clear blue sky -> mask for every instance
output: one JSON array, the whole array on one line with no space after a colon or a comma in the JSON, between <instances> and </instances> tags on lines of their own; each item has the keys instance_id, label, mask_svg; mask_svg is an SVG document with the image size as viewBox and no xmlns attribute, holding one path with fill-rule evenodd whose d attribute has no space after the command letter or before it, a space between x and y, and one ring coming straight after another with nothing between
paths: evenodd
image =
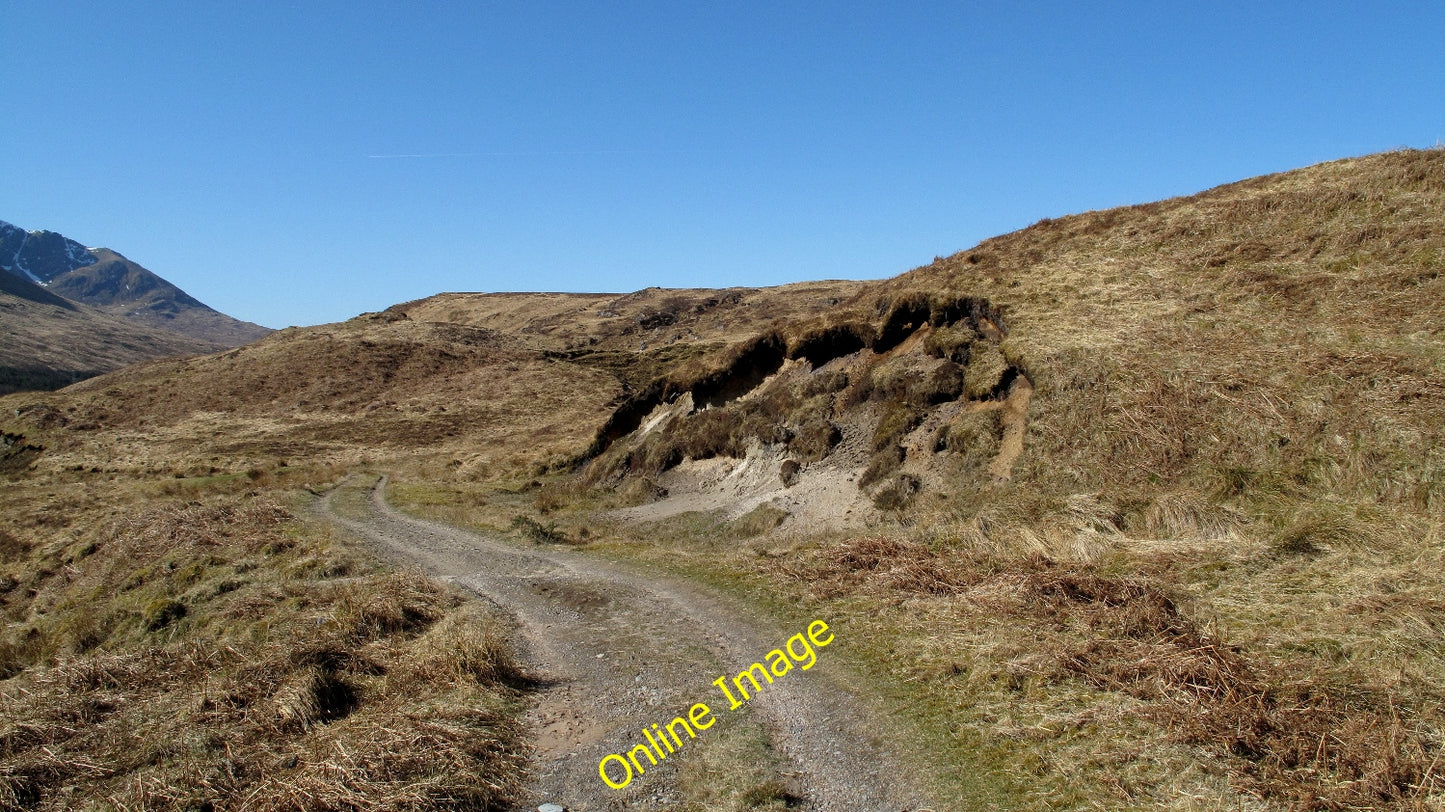
<instances>
[{"instance_id":1,"label":"clear blue sky","mask_svg":"<svg viewBox=\"0 0 1445 812\"><path fill-rule=\"evenodd\" d=\"M1401 146L1430 147L1445 136L1445 3L922 3L774 2L134 3L8 0L0 5L0 78L7 115L0 131L0 219L114 248L227 313L274 327L332 321L445 290L593 290L773 284L806 279L887 277L1046 217L1190 193L1231 180Z\"/></svg>"}]
</instances>

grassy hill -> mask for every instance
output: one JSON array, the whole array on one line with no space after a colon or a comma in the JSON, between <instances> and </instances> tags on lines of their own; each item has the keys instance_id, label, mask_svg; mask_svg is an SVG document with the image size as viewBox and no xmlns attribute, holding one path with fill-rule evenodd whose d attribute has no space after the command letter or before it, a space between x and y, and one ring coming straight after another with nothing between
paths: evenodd
<instances>
[{"instance_id":1,"label":"grassy hill","mask_svg":"<svg viewBox=\"0 0 1445 812\"><path fill-rule=\"evenodd\" d=\"M111 502L133 511L265 499L366 466L395 472L394 497L420 512L504 532L517 526L752 593L777 611L827 614L871 642L860 653L880 701L928 736L921 755L941 764L942 794L967 809L980 774L1009 787L1012 808L1434 808L1445 796L1438 782L1442 730L1445 440L1445 151L1374 154L1227 185L1189 197L1044 221L888 280L712 291L649 290L630 295L444 294L336 325L282 331L247 347L201 358L136 366L58 392L5 398L5 513L16 519L7 594L10 685L51 679L43 666L225 637L234 625L183 627L184 635L157 639L140 607L104 604L118 620L77 642L50 626L96 608L98 597L42 604L40 596L74 561L74 544L117 544L95 527ZM324 568L275 577L330 590Z\"/></svg>"},{"instance_id":2,"label":"grassy hill","mask_svg":"<svg viewBox=\"0 0 1445 812\"><path fill-rule=\"evenodd\" d=\"M0 394L32 389L51 390L107 371L160 356L200 354L220 349L221 345L118 317L89 306L68 300L42 287L0 271L0 312L3 316L4 343L0 347Z\"/></svg>"}]
</instances>

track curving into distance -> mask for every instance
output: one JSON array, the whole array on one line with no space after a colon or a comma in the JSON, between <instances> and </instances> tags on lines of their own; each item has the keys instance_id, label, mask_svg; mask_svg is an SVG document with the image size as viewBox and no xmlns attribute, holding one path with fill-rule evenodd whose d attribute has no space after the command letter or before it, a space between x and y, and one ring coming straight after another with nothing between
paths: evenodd
<instances>
[{"instance_id":1,"label":"track curving into distance","mask_svg":"<svg viewBox=\"0 0 1445 812\"><path fill-rule=\"evenodd\" d=\"M759 692L743 709L733 713L712 682L722 675L734 676L802 629L779 628L750 614L745 605L692 582L608 561L572 548L512 544L441 523L403 515L386 504L384 477L372 489L361 514L340 515L332 506L333 489L319 505L327 520L376 547L384 555L460 585L497 605L515 621L514 641L528 670L546 683L527 719L534 746L525 810L550 801L575 812L620 809L670 809L682 802L675 764L698 745L685 741L680 751L635 779L621 791L607 787L597 772L600 759L642 743L644 726L666 723L700 701L712 708L717 724L699 734L698 744L722 729L751 723L765 731L797 808L835 812L893 812L929 806L914 782L875 733L885 727L848 685L846 630L835 629L840 639L819 652L816 666L806 671L796 668Z\"/></svg>"}]
</instances>

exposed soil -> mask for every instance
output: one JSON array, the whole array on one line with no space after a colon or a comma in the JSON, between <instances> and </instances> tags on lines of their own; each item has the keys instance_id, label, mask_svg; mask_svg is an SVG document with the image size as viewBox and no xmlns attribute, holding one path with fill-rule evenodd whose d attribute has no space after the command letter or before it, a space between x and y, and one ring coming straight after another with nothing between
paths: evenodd
<instances>
[{"instance_id":1,"label":"exposed soil","mask_svg":"<svg viewBox=\"0 0 1445 812\"><path fill-rule=\"evenodd\" d=\"M1025 434L1027 430L1027 413L1034 390L1033 385L1026 376L1019 376L1013 384L1007 396L1000 404L1003 434L999 452L989 467L990 472L998 481L1011 479L1013 466L1022 452Z\"/></svg>"},{"instance_id":2,"label":"exposed soil","mask_svg":"<svg viewBox=\"0 0 1445 812\"><path fill-rule=\"evenodd\" d=\"M859 477L871 460L870 438L877 424L871 413L857 412L833 419L842 437L826 459L795 467L791 477L782 477L782 468L791 457L785 449L753 442L742 459L723 456L697 460L687 459L657 476L656 481L668 495L655 501L611 511L610 517L635 522L655 521L690 512L719 513L724 519L737 519L764 504L787 513L786 527L841 530L859 529L878 519L879 511L858 484ZM920 461L905 471L940 478L930 461L939 430L962 412L998 411L1001 436L987 469L995 482L1010 480L1014 465L1023 450L1034 386L1022 373L1007 384L1006 395L981 401L956 400L938 406L903 440L910 457ZM667 428L668 423L693 410L691 396L684 396L675 403L658 406L639 427L640 436Z\"/></svg>"},{"instance_id":3,"label":"exposed soil","mask_svg":"<svg viewBox=\"0 0 1445 812\"><path fill-rule=\"evenodd\" d=\"M791 527L850 529L862 527L878 514L855 482L862 463L847 465L851 460L841 453L844 463L830 459L801 469L792 485L785 482L779 471L788 457L781 451L754 445L742 460L723 457L700 460L688 460L659 476L658 483L670 493L667 498L609 512L610 517L635 522L655 521L690 512L708 513L719 512L725 519L734 520L765 504L786 512Z\"/></svg>"},{"instance_id":4,"label":"exposed soil","mask_svg":"<svg viewBox=\"0 0 1445 812\"><path fill-rule=\"evenodd\" d=\"M518 809L535 809L541 801L562 804L574 812L621 809L672 809L683 800L675 765L727 729L749 723L762 726L780 764L778 779L787 787L792 808L871 811L928 808L916 768L905 768L883 738L891 728L851 688L848 629L836 627L837 641L819 653L816 667L804 672L796 668L770 685L734 714L711 682L726 673L730 678L803 629L784 629L759 618L743 604L693 583L602 560L595 554L564 547L522 547L446 525L401 515L385 503L383 478L360 513L338 514L329 493L320 506L332 522L377 546L385 556L412 563L491 600L515 619L516 641L526 668L544 685L528 718L536 747L528 780L529 795ZM715 726L622 790L609 789L598 776L599 760L611 753L624 753L641 741L644 726L667 722L698 702L706 702L718 717Z\"/></svg>"}]
</instances>

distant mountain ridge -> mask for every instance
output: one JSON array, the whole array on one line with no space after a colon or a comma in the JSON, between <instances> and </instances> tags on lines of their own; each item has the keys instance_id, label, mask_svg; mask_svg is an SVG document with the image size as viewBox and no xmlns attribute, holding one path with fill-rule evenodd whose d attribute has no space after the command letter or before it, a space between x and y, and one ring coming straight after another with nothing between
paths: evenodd
<instances>
[{"instance_id":1,"label":"distant mountain ridge","mask_svg":"<svg viewBox=\"0 0 1445 812\"><path fill-rule=\"evenodd\" d=\"M58 233L46 230L28 231L0 220L0 267L37 284L46 285L62 274L97 263L99 259L90 249Z\"/></svg>"},{"instance_id":2,"label":"distant mountain ridge","mask_svg":"<svg viewBox=\"0 0 1445 812\"><path fill-rule=\"evenodd\" d=\"M246 344L272 333L271 329L232 318L205 305L170 282L110 249L85 246L52 230L29 231L0 220L0 302L0 334L6 346L0 353L0 392L31 388L51 388L147 359L210 352Z\"/></svg>"},{"instance_id":3,"label":"distant mountain ridge","mask_svg":"<svg viewBox=\"0 0 1445 812\"><path fill-rule=\"evenodd\" d=\"M107 313L226 347L248 343L272 332L267 328L232 318L213 309L188 294L175 285L111 249L87 247L54 231L28 231L0 220L0 268L68 299L101 309Z\"/></svg>"}]
</instances>

